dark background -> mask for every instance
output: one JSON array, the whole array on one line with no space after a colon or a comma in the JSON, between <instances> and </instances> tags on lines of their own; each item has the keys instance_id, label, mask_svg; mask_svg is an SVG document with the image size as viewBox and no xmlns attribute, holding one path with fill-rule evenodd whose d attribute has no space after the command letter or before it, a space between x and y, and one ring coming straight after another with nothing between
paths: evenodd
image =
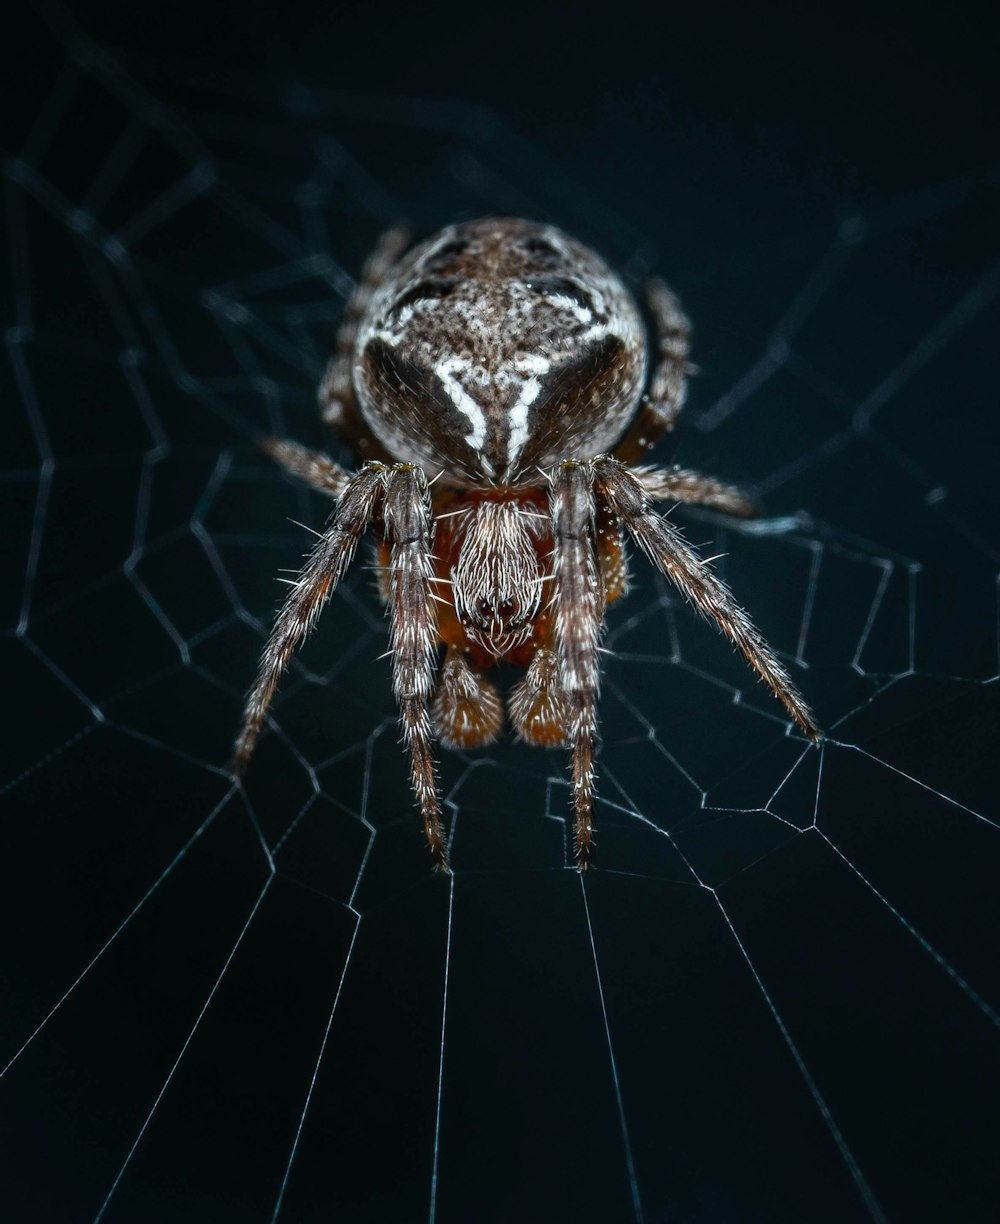
<instances>
[{"instance_id":1,"label":"dark background","mask_svg":"<svg viewBox=\"0 0 1000 1224\"><path fill-rule=\"evenodd\" d=\"M4 745L0 1197L7 1220L837 1220L995 1220L1000 986L995 955L1000 834L993 776L996 736L997 87L990 37L969 12L882 7L815 14L703 7L644 15L619 5L590 19L551 10L226 4L176 8L94 4L33 10L12 44L3 121L9 266L6 289L4 660L10 725ZM263 428L322 445L313 392L346 290L381 228L405 216L419 233L481 213L521 213L552 221L594 245L638 282L651 269L671 280L696 323L697 377L681 429L657 453L747 483L789 531L753 536L709 514L683 517L793 671L830 736L822 752L807 750L721 642L639 565L634 594L610 616L597 868L584 881L568 867L563 761L511 745L442 761L456 875L433 878L412 811L389 691L384 621L360 564L289 677L243 792L225 774L241 701L277 599L274 574L297 563L328 507L282 481L249 442Z\"/></svg>"}]
</instances>

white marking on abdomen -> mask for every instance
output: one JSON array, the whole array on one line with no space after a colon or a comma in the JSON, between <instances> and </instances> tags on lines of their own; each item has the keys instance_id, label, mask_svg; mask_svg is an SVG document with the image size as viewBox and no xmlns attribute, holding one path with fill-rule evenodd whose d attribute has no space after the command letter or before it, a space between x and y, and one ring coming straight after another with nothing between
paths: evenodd
<instances>
[{"instance_id":1,"label":"white marking on abdomen","mask_svg":"<svg viewBox=\"0 0 1000 1224\"><path fill-rule=\"evenodd\" d=\"M517 400L510 409L506 462L508 467L512 467L517 460L529 435L528 419L529 411L541 389L540 378L550 371L551 364L550 359L537 355L526 355L515 359L514 366L520 372L531 376L522 386Z\"/></svg>"},{"instance_id":2,"label":"white marking on abdomen","mask_svg":"<svg viewBox=\"0 0 1000 1224\"><path fill-rule=\"evenodd\" d=\"M467 418L472 428L471 432L465 436L469 444L478 452L482 452L486 437L486 417L481 407L458 382L456 375L467 372L471 367L470 360L456 356L452 356L434 366L435 372L456 409Z\"/></svg>"}]
</instances>

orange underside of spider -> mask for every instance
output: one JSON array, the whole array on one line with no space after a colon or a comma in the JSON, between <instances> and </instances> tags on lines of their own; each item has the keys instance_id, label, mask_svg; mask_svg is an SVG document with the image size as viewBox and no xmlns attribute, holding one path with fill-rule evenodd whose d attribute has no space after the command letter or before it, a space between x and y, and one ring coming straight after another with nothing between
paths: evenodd
<instances>
[{"instance_id":1,"label":"orange underside of spider","mask_svg":"<svg viewBox=\"0 0 1000 1224\"><path fill-rule=\"evenodd\" d=\"M490 650L467 632L450 597L452 577L462 547L461 512L489 501L513 503L540 525L534 542L539 578L546 590L552 578L553 539L545 490L498 489L464 491L434 490L433 504L436 527L434 555L438 640L446 649L440 689L433 711L439 740L451 747L475 749L495 740L503 725L503 703L494 685L483 674L499 662L529 670L529 679L516 686L508 703L511 723L518 739L544 748L566 745L565 711L559 679L555 637L555 620L549 597L544 598L527 636L503 651ZM606 509L599 506L595 530L595 546L604 605L622 597L627 587L627 565L620 528ZM391 548L384 539L378 543L378 564L381 575L388 577ZM464 665L465 689L452 684L448 669Z\"/></svg>"}]
</instances>

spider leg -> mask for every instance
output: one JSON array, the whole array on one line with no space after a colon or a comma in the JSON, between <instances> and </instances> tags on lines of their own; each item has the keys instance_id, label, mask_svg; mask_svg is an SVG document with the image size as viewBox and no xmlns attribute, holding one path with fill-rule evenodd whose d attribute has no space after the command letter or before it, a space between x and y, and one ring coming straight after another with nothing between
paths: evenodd
<instances>
[{"instance_id":1,"label":"spider leg","mask_svg":"<svg viewBox=\"0 0 1000 1224\"><path fill-rule=\"evenodd\" d=\"M369 524L385 486L384 468L379 464L368 464L348 480L332 523L321 538L278 615L262 656L256 681L246 701L243 723L234 748L233 771L237 778L244 774L264 722L268 708L295 649L314 627L328 598L348 568L360 539Z\"/></svg>"},{"instance_id":2,"label":"spider leg","mask_svg":"<svg viewBox=\"0 0 1000 1224\"><path fill-rule=\"evenodd\" d=\"M626 594L629 587L629 561L626 553L623 527L619 519L604 497L598 493L595 497L596 513L594 524L595 528L594 540L600 577L603 588L605 604L610 604Z\"/></svg>"},{"instance_id":3,"label":"spider leg","mask_svg":"<svg viewBox=\"0 0 1000 1224\"><path fill-rule=\"evenodd\" d=\"M431 740L431 721L429 705L433 689L434 650L437 638L431 579L433 575L431 502L424 472L409 464L399 464L388 475L384 513L387 538L391 545L390 574L391 646L395 695L399 705L404 735L410 750L413 784L423 820L426 838L437 869L448 871L448 859L440 813Z\"/></svg>"},{"instance_id":4,"label":"spider leg","mask_svg":"<svg viewBox=\"0 0 1000 1224\"><path fill-rule=\"evenodd\" d=\"M292 441L274 438L267 438L260 442L261 449L289 473L312 488L334 499L340 498L351 479L350 473L321 452L312 450Z\"/></svg>"},{"instance_id":5,"label":"spider leg","mask_svg":"<svg viewBox=\"0 0 1000 1224\"><path fill-rule=\"evenodd\" d=\"M688 469L673 467L668 469L656 468L631 468L632 475L638 480L646 496L653 501L668 501L709 506L740 517L754 517L758 512L758 507L751 497L741 489Z\"/></svg>"},{"instance_id":6,"label":"spider leg","mask_svg":"<svg viewBox=\"0 0 1000 1224\"><path fill-rule=\"evenodd\" d=\"M683 406L686 392L686 377L693 371L687 360L690 346L690 323L675 296L662 281L653 280L646 287L646 299L656 325L658 360L653 372L648 393L643 399L639 413L626 435L615 450L615 457L626 463L632 463L651 449L662 434L672 429Z\"/></svg>"},{"instance_id":7,"label":"spider leg","mask_svg":"<svg viewBox=\"0 0 1000 1224\"><path fill-rule=\"evenodd\" d=\"M334 353L319 388L319 401L323 422L337 431L344 441L366 458L384 459L388 457L362 420L356 406L353 382L353 366L357 336L361 320L375 291L409 244L409 233L405 228L397 226L384 233L364 266L360 277L348 302L336 337Z\"/></svg>"},{"instance_id":8,"label":"spider leg","mask_svg":"<svg viewBox=\"0 0 1000 1224\"><path fill-rule=\"evenodd\" d=\"M592 537L595 504L589 465L567 461L554 470L551 477L550 502L553 521L556 633L565 706L567 739L572 751L573 798L575 817L575 850L578 867L584 871L589 863L593 830L592 797L594 776L593 758L599 678L598 643L604 608L604 594L596 561Z\"/></svg>"},{"instance_id":9,"label":"spider leg","mask_svg":"<svg viewBox=\"0 0 1000 1224\"><path fill-rule=\"evenodd\" d=\"M741 651L749 664L786 708L805 735L815 742L822 734L812 713L785 670L728 589L668 522L651 508L641 481L616 460L600 456L592 464L595 483L617 512L634 538L653 563L676 584L684 595L702 614L715 620L720 629Z\"/></svg>"}]
</instances>

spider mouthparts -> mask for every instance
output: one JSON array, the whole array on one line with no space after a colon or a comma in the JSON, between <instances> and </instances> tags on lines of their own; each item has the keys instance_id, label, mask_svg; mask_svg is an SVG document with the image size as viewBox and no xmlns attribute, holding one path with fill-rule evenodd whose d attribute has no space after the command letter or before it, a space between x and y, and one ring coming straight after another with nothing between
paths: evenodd
<instances>
[{"instance_id":1,"label":"spider mouthparts","mask_svg":"<svg viewBox=\"0 0 1000 1224\"><path fill-rule=\"evenodd\" d=\"M499 659L524 643L530 635L532 626L529 624L516 627L502 626L498 629L494 627L483 629L467 625L467 630L480 646L495 658Z\"/></svg>"}]
</instances>

